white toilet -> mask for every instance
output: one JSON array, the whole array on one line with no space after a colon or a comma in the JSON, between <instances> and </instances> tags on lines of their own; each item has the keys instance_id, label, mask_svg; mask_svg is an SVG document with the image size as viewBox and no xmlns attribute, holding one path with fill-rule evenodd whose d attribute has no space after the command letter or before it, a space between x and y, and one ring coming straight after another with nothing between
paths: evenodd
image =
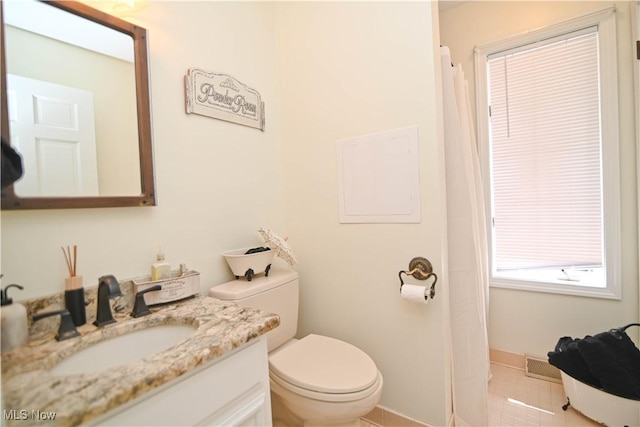
<instances>
[{"instance_id":1,"label":"white toilet","mask_svg":"<svg viewBox=\"0 0 640 427\"><path fill-rule=\"evenodd\" d=\"M255 276L251 282L241 279L232 281L210 288L209 296L223 300L232 301L244 306L256 308L280 315L280 326L267 333L272 409L274 425L337 426L360 426L359 419L373 409L379 401L382 391L383 379L374 362L366 353L352 345L333 338L312 334L300 339L293 339L297 331L299 283L297 271L272 269L268 276Z\"/></svg>"}]
</instances>

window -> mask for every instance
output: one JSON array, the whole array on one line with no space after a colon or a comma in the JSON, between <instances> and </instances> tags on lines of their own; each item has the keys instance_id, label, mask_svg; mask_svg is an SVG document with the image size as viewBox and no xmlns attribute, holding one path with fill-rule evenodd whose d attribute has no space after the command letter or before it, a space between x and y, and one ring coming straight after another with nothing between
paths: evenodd
<instances>
[{"instance_id":1,"label":"window","mask_svg":"<svg viewBox=\"0 0 640 427\"><path fill-rule=\"evenodd\" d=\"M616 44L615 39L615 13L611 8L584 17L481 47L476 49L476 71L478 136L486 192L490 262L490 282L493 286L620 299L620 269L619 190Z\"/></svg>"}]
</instances>

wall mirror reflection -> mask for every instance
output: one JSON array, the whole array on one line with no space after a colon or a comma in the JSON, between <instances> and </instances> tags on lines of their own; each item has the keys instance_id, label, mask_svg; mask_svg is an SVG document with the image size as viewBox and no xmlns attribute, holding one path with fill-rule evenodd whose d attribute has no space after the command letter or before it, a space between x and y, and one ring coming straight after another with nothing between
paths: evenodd
<instances>
[{"instance_id":1,"label":"wall mirror reflection","mask_svg":"<svg viewBox=\"0 0 640 427\"><path fill-rule=\"evenodd\" d=\"M71 2L42 2L35 0L3 2L3 84L3 136L23 157L24 176L11 187L2 192L2 209L23 209L155 205L152 163L146 34L144 29L79 3Z\"/></svg>"}]
</instances>

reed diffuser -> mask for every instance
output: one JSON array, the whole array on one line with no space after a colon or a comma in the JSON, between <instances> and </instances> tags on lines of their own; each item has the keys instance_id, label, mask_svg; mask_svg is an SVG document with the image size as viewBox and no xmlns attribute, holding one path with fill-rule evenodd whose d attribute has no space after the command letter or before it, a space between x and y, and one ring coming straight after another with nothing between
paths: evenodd
<instances>
[{"instance_id":1,"label":"reed diffuser","mask_svg":"<svg viewBox=\"0 0 640 427\"><path fill-rule=\"evenodd\" d=\"M84 292L82 276L77 275L78 255L77 245L73 245L73 255L69 246L61 248L63 252L68 270L70 276L65 279L65 305L70 313L75 326L79 326L86 323L86 316L84 296Z\"/></svg>"}]
</instances>

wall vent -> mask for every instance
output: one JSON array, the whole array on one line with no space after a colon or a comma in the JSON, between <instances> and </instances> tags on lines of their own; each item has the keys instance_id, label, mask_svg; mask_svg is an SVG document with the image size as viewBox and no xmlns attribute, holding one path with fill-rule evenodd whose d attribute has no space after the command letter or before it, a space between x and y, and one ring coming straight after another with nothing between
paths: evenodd
<instances>
[{"instance_id":1,"label":"wall vent","mask_svg":"<svg viewBox=\"0 0 640 427\"><path fill-rule=\"evenodd\" d=\"M528 376L558 383L562 383L560 370L554 366L548 363L548 361L539 357L529 355L525 355L525 374Z\"/></svg>"}]
</instances>

